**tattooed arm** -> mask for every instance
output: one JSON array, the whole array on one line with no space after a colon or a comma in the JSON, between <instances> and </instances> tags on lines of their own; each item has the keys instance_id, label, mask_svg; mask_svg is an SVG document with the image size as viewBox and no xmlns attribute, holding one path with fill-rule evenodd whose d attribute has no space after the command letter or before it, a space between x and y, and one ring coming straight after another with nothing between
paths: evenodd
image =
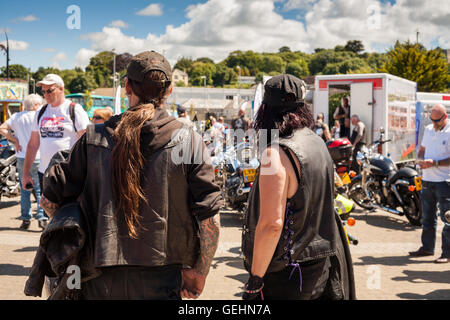
<instances>
[{"instance_id":1,"label":"tattooed arm","mask_svg":"<svg viewBox=\"0 0 450 320\"><path fill-rule=\"evenodd\" d=\"M40 205L50 218L54 215L54 213L58 210L60 206L57 204L50 201L43 195L42 194L40 201Z\"/></svg>"},{"instance_id":2,"label":"tattooed arm","mask_svg":"<svg viewBox=\"0 0 450 320\"><path fill-rule=\"evenodd\" d=\"M191 298L196 299L202 293L210 267L218 245L219 235L219 221L218 220L217 215L200 222L200 255L193 269L185 269L182 271L183 275L183 283L181 295L184 298Z\"/></svg>"}]
</instances>

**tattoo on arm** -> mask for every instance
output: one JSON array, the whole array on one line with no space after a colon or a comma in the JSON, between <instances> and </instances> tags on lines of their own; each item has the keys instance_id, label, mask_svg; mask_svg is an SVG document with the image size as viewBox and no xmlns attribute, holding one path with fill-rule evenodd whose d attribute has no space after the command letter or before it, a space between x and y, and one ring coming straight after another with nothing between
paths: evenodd
<instances>
[{"instance_id":1,"label":"tattoo on arm","mask_svg":"<svg viewBox=\"0 0 450 320\"><path fill-rule=\"evenodd\" d=\"M210 266L218 246L219 234L219 222L217 216L215 216L208 219L201 221L200 226L200 255L198 260L194 268L197 273L206 276L209 272Z\"/></svg>"},{"instance_id":2,"label":"tattoo on arm","mask_svg":"<svg viewBox=\"0 0 450 320\"><path fill-rule=\"evenodd\" d=\"M59 205L50 201L43 195L41 196L40 205L45 211L49 217L52 217L57 210L59 209Z\"/></svg>"}]
</instances>

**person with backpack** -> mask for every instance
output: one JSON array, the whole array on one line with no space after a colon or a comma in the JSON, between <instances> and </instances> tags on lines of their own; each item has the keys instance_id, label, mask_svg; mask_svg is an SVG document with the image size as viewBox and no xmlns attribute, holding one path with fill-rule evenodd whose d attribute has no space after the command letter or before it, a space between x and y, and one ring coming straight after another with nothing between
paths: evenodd
<instances>
[{"instance_id":1,"label":"person with backpack","mask_svg":"<svg viewBox=\"0 0 450 320\"><path fill-rule=\"evenodd\" d=\"M90 122L87 114L81 105L75 104L65 98L64 89L64 83L61 77L55 74L48 74L44 79L35 85L41 88L47 103L36 112L32 123L31 132L31 136L27 146L22 180L22 184L25 189L31 189L34 184L32 179L29 173L35 160L38 150L40 153L40 163L38 169L38 174L42 193L44 187L42 182L44 174L53 155L59 151L70 149L75 143L85 132L87 126ZM39 226L43 229L45 229L49 217L45 215L39 222Z\"/></svg>"},{"instance_id":2,"label":"person with backpack","mask_svg":"<svg viewBox=\"0 0 450 320\"><path fill-rule=\"evenodd\" d=\"M8 140L13 142L15 146L17 159L17 170L19 174L19 180L23 175L24 164L28 141L30 140L32 123L37 109L41 107L43 103L42 97L36 94L30 94L24 100L24 111L14 114L4 123L0 127L0 135L4 135ZM19 229L28 230L31 224L32 216L31 191L25 190L23 183L20 183L21 190L20 195L21 215L19 219L22 221ZM39 206L40 196L40 188L38 174L38 169L40 156L38 152L29 173L34 182L34 188L37 205L37 212L35 218L37 221L41 220L45 217L43 209ZM14 131L14 134L13 134L8 131Z\"/></svg>"},{"instance_id":3,"label":"person with backpack","mask_svg":"<svg viewBox=\"0 0 450 320\"><path fill-rule=\"evenodd\" d=\"M48 214L57 218L67 203L78 202L93 231L88 234L94 246L92 255L85 256L84 261L91 261L101 275L81 283L80 299L123 299L168 300L186 298L198 298L202 292L218 244L219 230L218 214L223 202L219 186L214 183L214 170L201 136L169 114L166 102L173 89L171 66L165 57L153 51L147 51L134 56L128 67L124 86L131 106L126 112L114 116L103 124L88 127L85 135L76 143L67 159L50 167L44 179L45 186L41 204Z\"/></svg>"}]
</instances>

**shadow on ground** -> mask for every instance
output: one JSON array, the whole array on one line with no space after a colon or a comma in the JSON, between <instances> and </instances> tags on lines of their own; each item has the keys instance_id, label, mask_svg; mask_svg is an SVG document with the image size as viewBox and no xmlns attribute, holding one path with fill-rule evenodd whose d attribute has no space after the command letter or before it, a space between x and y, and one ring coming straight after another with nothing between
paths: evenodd
<instances>
[{"instance_id":1,"label":"shadow on ground","mask_svg":"<svg viewBox=\"0 0 450 320\"><path fill-rule=\"evenodd\" d=\"M26 233L42 233L42 230L23 230L18 227L20 226L15 227L17 228L7 227L0 227L0 232L5 231L20 231Z\"/></svg>"},{"instance_id":2,"label":"shadow on ground","mask_svg":"<svg viewBox=\"0 0 450 320\"><path fill-rule=\"evenodd\" d=\"M360 262L355 262L356 257L353 262L353 265L358 266L372 265L395 266L404 266L414 264L429 264L432 262L430 261L416 260L412 259L408 256L395 256L379 257L366 256L362 257L358 257L357 259L362 261Z\"/></svg>"},{"instance_id":3,"label":"shadow on ground","mask_svg":"<svg viewBox=\"0 0 450 320\"><path fill-rule=\"evenodd\" d=\"M28 276L30 272L31 268L25 267L21 265L9 264L0 264L0 277L1 275L14 276Z\"/></svg>"},{"instance_id":4,"label":"shadow on ground","mask_svg":"<svg viewBox=\"0 0 450 320\"><path fill-rule=\"evenodd\" d=\"M25 247L23 248L22 248L14 250L14 252L33 252L37 251L38 247Z\"/></svg>"},{"instance_id":5,"label":"shadow on ground","mask_svg":"<svg viewBox=\"0 0 450 320\"><path fill-rule=\"evenodd\" d=\"M420 271L404 270L403 273L406 276L401 276L392 278L392 280L397 281L407 281L413 283L425 283L423 282L432 283L438 283L449 284L450 280L450 270L444 271Z\"/></svg>"},{"instance_id":6,"label":"shadow on ground","mask_svg":"<svg viewBox=\"0 0 450 320\"><path fill-rule=\"evenodd\" d=\"M407 231L414 231L422 228L410 224L406 217L402 216L397 216L393 214L388 215L375 212L371 212L360 210L355 210L351 216L356 219L354 220L365 221L369 225L373 226L392 230Z\"/></svg>"},{"instance_id":7,"label":"shadow on ground","mask_svg":"<svg viewBox=\"0 0 450 320\"><path fill-rule=\"evenodd\" d=\"M0 203L0 209L9 208L20 204L20 202L18 201L3 201L1 202Z\"/></svg>"},{"instance_id":8,"label":"shadow on ground","mask_svg":"<svg viewBox=\"0 0 450 320\"><path fill-rule=\"evenodd\" d=\"M436 290L423 295L412 293L401 293L397 295L399 297L403 299L416 300L424 300L422 299L429 300L450 300L450 290L446 290L444 289L442 290Z\"/></svg>"},{"instance_id":9,"label":"shadow on ground","mask_svg":"<svg viewBox=\"0 0 450 320\"><path fill-rule=\"evenodd\" d=\"M230 267L231 267L244 270L244 266L242 257L239 255L241 254L240 247L236 247L228 250L228 252L232 253L234 255L231 257L217 257L213 259L211 266L214 270L218 268L220 264L224 264Z\"/></svg>"}]
</instances>

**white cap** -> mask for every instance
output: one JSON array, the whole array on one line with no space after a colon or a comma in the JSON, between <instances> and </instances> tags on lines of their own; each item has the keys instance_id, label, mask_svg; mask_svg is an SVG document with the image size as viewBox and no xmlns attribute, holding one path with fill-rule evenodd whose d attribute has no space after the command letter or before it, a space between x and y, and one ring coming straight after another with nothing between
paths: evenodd
<instances>
[{"instance_id":1,"label":"white cap","mask_svg":"<svg viewBox=\"0 0 450 320\"><path fill-rule=\"evenodd\" d=\"M40 81L35 85L38 87L39 87L43 85L49 85L56 84L60 86L60 87L64 87L64 83L61 77L55 74L48 74Z\"/></svg>"}]
</instances>

